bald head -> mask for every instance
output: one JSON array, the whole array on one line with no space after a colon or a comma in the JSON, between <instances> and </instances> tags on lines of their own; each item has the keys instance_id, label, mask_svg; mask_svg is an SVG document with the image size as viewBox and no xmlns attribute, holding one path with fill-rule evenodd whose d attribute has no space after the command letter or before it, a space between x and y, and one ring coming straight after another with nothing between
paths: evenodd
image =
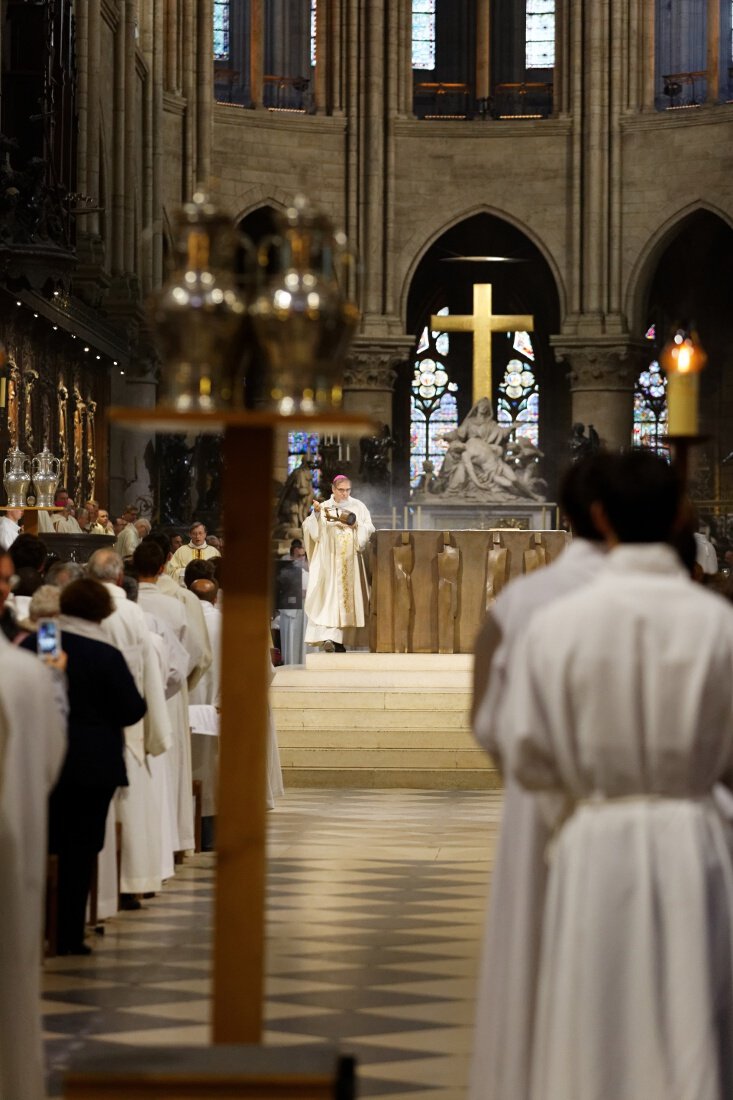
<instances>
[{"instance_id":1,"label":"bald head","mask_svg":"<svg viewBox=\"0 0 733 1100\"><path fill-rule=\"evenodd\" d=\"M190 589L197 597L201 601L215 604L218 591L218 585L213 579L198 579L192 583Z\"/></svg>"},{"instance_id":2,"label":"bald head","mask_svg":"<svg viewBox=\"0 0 733 1100\"><path fill-rule=\"evenodd\" d=\"M93 554L89 560L87 573L95 579L104 582L118 583L124 572L124 564L121 557L113 550L101 549Z\"/></svg>"}]
</instances>

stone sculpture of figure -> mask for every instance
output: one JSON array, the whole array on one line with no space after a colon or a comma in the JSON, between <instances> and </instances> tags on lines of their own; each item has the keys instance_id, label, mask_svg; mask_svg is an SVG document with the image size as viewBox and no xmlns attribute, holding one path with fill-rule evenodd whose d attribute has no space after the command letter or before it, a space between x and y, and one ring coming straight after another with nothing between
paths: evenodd
<instances>
[{"instance_id":1,"label":"stone sculpture of figure","mask_svg":"<svg viewBox=\"0 0 733 1100\"><path fill-rule=\"evenodd\" d=\"M488 611L506 583L508 568L508 549L502 545L500 532L494 532L487 554L486 591L486 607Z\"/></svg>"},{"instance_id":2,"label":"stone sculpture of figure","mask_svg":"<svg viewBox=\"0 0 733 1100\"><path fill-rule=\"evenodd\" d=\"M300 531L304 521L310 512L314 499L312 463L308 456L303 456L300 464L290 473L283 486L279 496L277 507L277 532L286 537L291 531Z\"/></svg>"},{"instance_id":3,"label":"stone sculpture of figure","mask_svg":"<svg viewBox=\"0 0 733 1100\"><path fill-rule=\"evenodd\" d=\"M413 552L409 532L402 532L400 544L392 548L393 576L393 615L394 653L409 653L409 628L410 616L413 606L411 574L414 567Z\"/></svg>"},{"instance_id":4,"label":"stone sculpture of figure","mask_svg":"<svg viewBox=\"0 0 733 1100\"><path fill-rule=\"evenodd\" d=\"M514 427L501 427L494 418L491 400L482 397L471 410L460 426L444 436L448 447L436 489L442 489L445 496L459 496L470 499L495 500L525 498L543 500L542 483L535 473L535 459L541 456L541 452L526 437L514 436Z\"/></svg>"},{"instance_id":5,"label":"stone sculpture of figure","mask_svg":"<svg viewBox=\"0 0 733 1100\"><path fill-rule=\"evenodd\" d=\"M430 459L423 461L422 466L423 471L413 492L412 496L427 495L434 492L437 479L434 470L434 464Z\"/></svg>"},{"instance_id":6,"label":"stone sculpture of figure","mask_svg":"<svg viewBox=\"0 0 733 1100\"><path fill-rule=\"evenodd\" d=\"M437 555L438 575L438 653L453 653L455 649L455 623L458 613L458 577L460 565L460 550L450 544L450 532L443 532L443 550Z\"/></svg>"},{"instance_id":7,"label":"stone sculpture of figure","mask_svg":"<svg viewBox=\"0 0 733 1100\"><path fill-rule=\"evenodd\" d=\"M525 574L548 565L547 550L544 544L540 532L535 532L531 539L529 548L524 551L523 561Z\"/></svg>"},{"instance_id":8,"label":"stone sculpture of figure","mask_svg":"<svg viewBox=\"0 0 733 1100\"><path fill-rule=\"evenodd\" d=\"M571 457L571 461L575 462L600 449L600 438L593 425L589 423L588 430L588 436L585 435L585 425L579 421L572 425L571 434L568 441L568 445Z\"/></svg>"}]
</instances>

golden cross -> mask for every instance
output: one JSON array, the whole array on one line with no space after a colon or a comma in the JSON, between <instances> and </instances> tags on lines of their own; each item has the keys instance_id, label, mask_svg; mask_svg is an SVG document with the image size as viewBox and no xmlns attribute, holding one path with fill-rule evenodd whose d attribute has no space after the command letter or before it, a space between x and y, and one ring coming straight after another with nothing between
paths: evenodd
<instances>
[{"instance_id":1,"label":"golden cross","mask_svg":"<svg viewBox=\"0 0 733 1100\"><path fill-rule=\"evenodd\" d=\"M532 315L492 315L492 284L473 284L473 311L472 315L430 316L431 329L436 332L470 332L474 333L473 358L473 404L486 395L493 401L491 368L492 360L492 332L533 331L534 319Z\"/></svg>"}]
</instances>

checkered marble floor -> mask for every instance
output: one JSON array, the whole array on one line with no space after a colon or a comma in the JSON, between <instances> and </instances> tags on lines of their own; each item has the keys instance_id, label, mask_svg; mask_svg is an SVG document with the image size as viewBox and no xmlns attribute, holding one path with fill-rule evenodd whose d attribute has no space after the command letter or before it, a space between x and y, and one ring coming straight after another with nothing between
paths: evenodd
<instances>
[{"instance_id":1,"label":"checkered marble floor","mask_svg":"<svg viewBox=\"0 0 733 1100\"><path fill-rule=\"evenodd\" d=\"M476 978L488 880L500 818L501 796L493 792L312 790L288 792L269 816L268 933L265 1044L304 1048L327 1041L358 1058L359 1096L400 1100L462 1100L471 1046ZM187 862L159 896L144 903L143 911L118 915L93 942L93 957L52 959L45 965L43 1011L52 1096L60 1096L62 1070L78 1056L150 1045L201 1045L209 1042L210 947L215 857L201 854Z\"/></svg>"}]
</instances>

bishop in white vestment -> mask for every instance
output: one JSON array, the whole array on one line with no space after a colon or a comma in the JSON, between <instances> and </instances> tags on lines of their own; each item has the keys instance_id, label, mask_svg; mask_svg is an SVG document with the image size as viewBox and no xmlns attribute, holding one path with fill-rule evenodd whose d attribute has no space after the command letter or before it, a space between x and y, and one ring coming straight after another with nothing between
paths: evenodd
<instances>
[{"instance_id":1,"label":"bishop in white vestment","mask_svg":"<svg viewBox=\"0 0 733 1100\"><path fill-rule=\"evenodd\" d=\"M363 554L375 529L366 505L351 496L351 486L348 478L341 475L334 479L331 497L322 504L316 503L313 510L303 523L304 544L310 564L308 587L304 607L307 618L306 643L342 646L346 643L354 645L357 639L356 631L365 627L369 596ZM345 522L349 514L355 516L355 523Z\"/></svg>"}]
</instances>

